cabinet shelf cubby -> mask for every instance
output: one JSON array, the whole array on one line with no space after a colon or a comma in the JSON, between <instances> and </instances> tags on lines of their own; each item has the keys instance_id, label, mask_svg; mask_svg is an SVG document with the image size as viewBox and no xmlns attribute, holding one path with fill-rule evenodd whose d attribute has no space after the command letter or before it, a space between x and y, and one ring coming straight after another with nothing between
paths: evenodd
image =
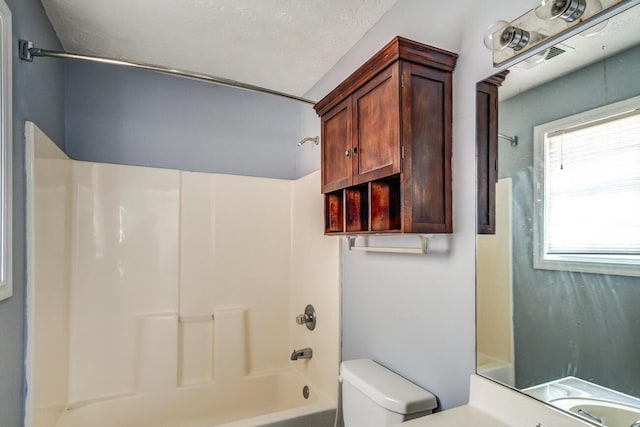
<instances>
[{"instance_id":1,"label":"cabinet shelf cubby","mask_svg":"<svg viewBox=\"0 0 640 427\"><path fill-rule=\"evenodd\" d=\"M369 199L368 185L361 185L345 189L344 193L346 217L346 232L359 232L368 231L369 227Z\"/></svg>"},{"instance_id":2,"label":"cabinet shelf cubby","mask_svg":"<svg viewBox=\"0 0 640 427\"><path fill-rule=\"evenodd\" d=\"M368 183L325 194L325 234L374 233L401 232L402 214L400 192L400 174Z\"/></svg>"},{"instance_id":3,"label":"cabinet shelf cubby","mask_svg":"<svg viewBox=\"0 0 640 427\"><path fill-rule=\"evenodd\" d=\"M330 234L328 233L343 232L344 230L344 212L343 195L344 189L336 192L325 194L325 233Z\"/></svg>"},{"instance_id":4,"label":"cabinet shelf cubby","mask_svg":"<svg viewBox=\"0 0 640 427\"><path fill-rule=\"evenodd\" d=\"M399 174L386 179L370 182L371 189L370 191L371 203L371 231L379 232L397 230L401 230L400 183Z\"/></svg>"}]
</instances>

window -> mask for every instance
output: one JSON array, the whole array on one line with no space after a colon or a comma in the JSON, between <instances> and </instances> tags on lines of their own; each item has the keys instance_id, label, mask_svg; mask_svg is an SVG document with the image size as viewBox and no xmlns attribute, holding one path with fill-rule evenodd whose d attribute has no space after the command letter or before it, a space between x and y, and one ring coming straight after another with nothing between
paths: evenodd
<instances>
[{"instance_id":1,"label":"window","mask_svg":"<svg viewBox=\"0 0 640 427\"><path fill-rule=\"evenodd\" d=\"M11 55L12 38L11 19L11 12L4 0L0 0L0 300L6 299L12 295L12 277L11 273L12 261L11 251L12 247L12 238L11 234L12 222L12 170L11 166L12 156L12 135L11 128L12 124L11 113L12 104Z\"/></svg>"},{"instance_id":2,"label":"window","mask_svg":"<svg viewBox=\"0 0 640 427\"><path fill-rule=\"evenodd\" d=\"M534 190L534 268L640 276L640 96L628 100L534 127L534 182L539 183Z\"/></svg>"}]
</instances>

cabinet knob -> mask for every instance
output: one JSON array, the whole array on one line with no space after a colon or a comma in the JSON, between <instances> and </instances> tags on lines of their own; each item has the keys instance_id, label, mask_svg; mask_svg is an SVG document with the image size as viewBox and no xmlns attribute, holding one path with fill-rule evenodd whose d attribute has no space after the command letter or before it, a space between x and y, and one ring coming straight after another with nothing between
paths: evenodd
<instances>
[{"instance_id":1,"label":"cabinet knob","mask_svg":"<svg viewBox=\"0 0 640 427\"><path fill-rule=\"evenodd\" d=\"M357 146L354 146L352 149L353 154L356 155L357 153Z\"/></svg>"},{"instance_id":2,"label":"cabinet knob","mask_svg":"<svg viewBox=\"0 0 640 427\"><path fill-rule=\"evenodd\" d=\"M351 150L349 149L348 148L345 152L345 156L348 157L352 156L351 155Z\"/></svg>"}]
</instances>

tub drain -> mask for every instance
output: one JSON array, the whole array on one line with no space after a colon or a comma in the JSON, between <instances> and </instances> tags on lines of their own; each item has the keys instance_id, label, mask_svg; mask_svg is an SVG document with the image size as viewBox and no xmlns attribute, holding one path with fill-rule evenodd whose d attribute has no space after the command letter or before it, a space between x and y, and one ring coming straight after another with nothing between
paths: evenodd
<instances>
[{"instance_id":1,"label":"tub drain","mask_svg":"<svg viewBox=\"0 0 640 427\"><path fill-rule=\"evenodd\" d=\"M305 385L302 390L303 397L306 399L308 399L310 394L310 390L308 386Z\"/></svg>"}]
</instances>

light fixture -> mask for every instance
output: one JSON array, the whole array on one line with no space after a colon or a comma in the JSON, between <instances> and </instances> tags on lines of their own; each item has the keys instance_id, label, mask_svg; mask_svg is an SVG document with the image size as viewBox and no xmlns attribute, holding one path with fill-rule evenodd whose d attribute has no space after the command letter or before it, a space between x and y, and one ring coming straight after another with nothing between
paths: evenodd
<instances>
[{"instance_id":1,"label":"light fixture","mask_svg":"<svg viewBox=\"0 0 640 427\"><path fill-rule=\"evenodd\" d=\"M537 6L515 20L510 22L504 21L497 21L488 28L484 35L484 43L487 48L493 51L493 61L495 66L503 64L516 56L520 55L544 41L588 20L625 0L542 0ZM606 20L584 30L580 35L589 36L596 34L604 28ZM530 62L534 64L543 61L546 55L541 52Z\"/></svg>"}]
</instances>

